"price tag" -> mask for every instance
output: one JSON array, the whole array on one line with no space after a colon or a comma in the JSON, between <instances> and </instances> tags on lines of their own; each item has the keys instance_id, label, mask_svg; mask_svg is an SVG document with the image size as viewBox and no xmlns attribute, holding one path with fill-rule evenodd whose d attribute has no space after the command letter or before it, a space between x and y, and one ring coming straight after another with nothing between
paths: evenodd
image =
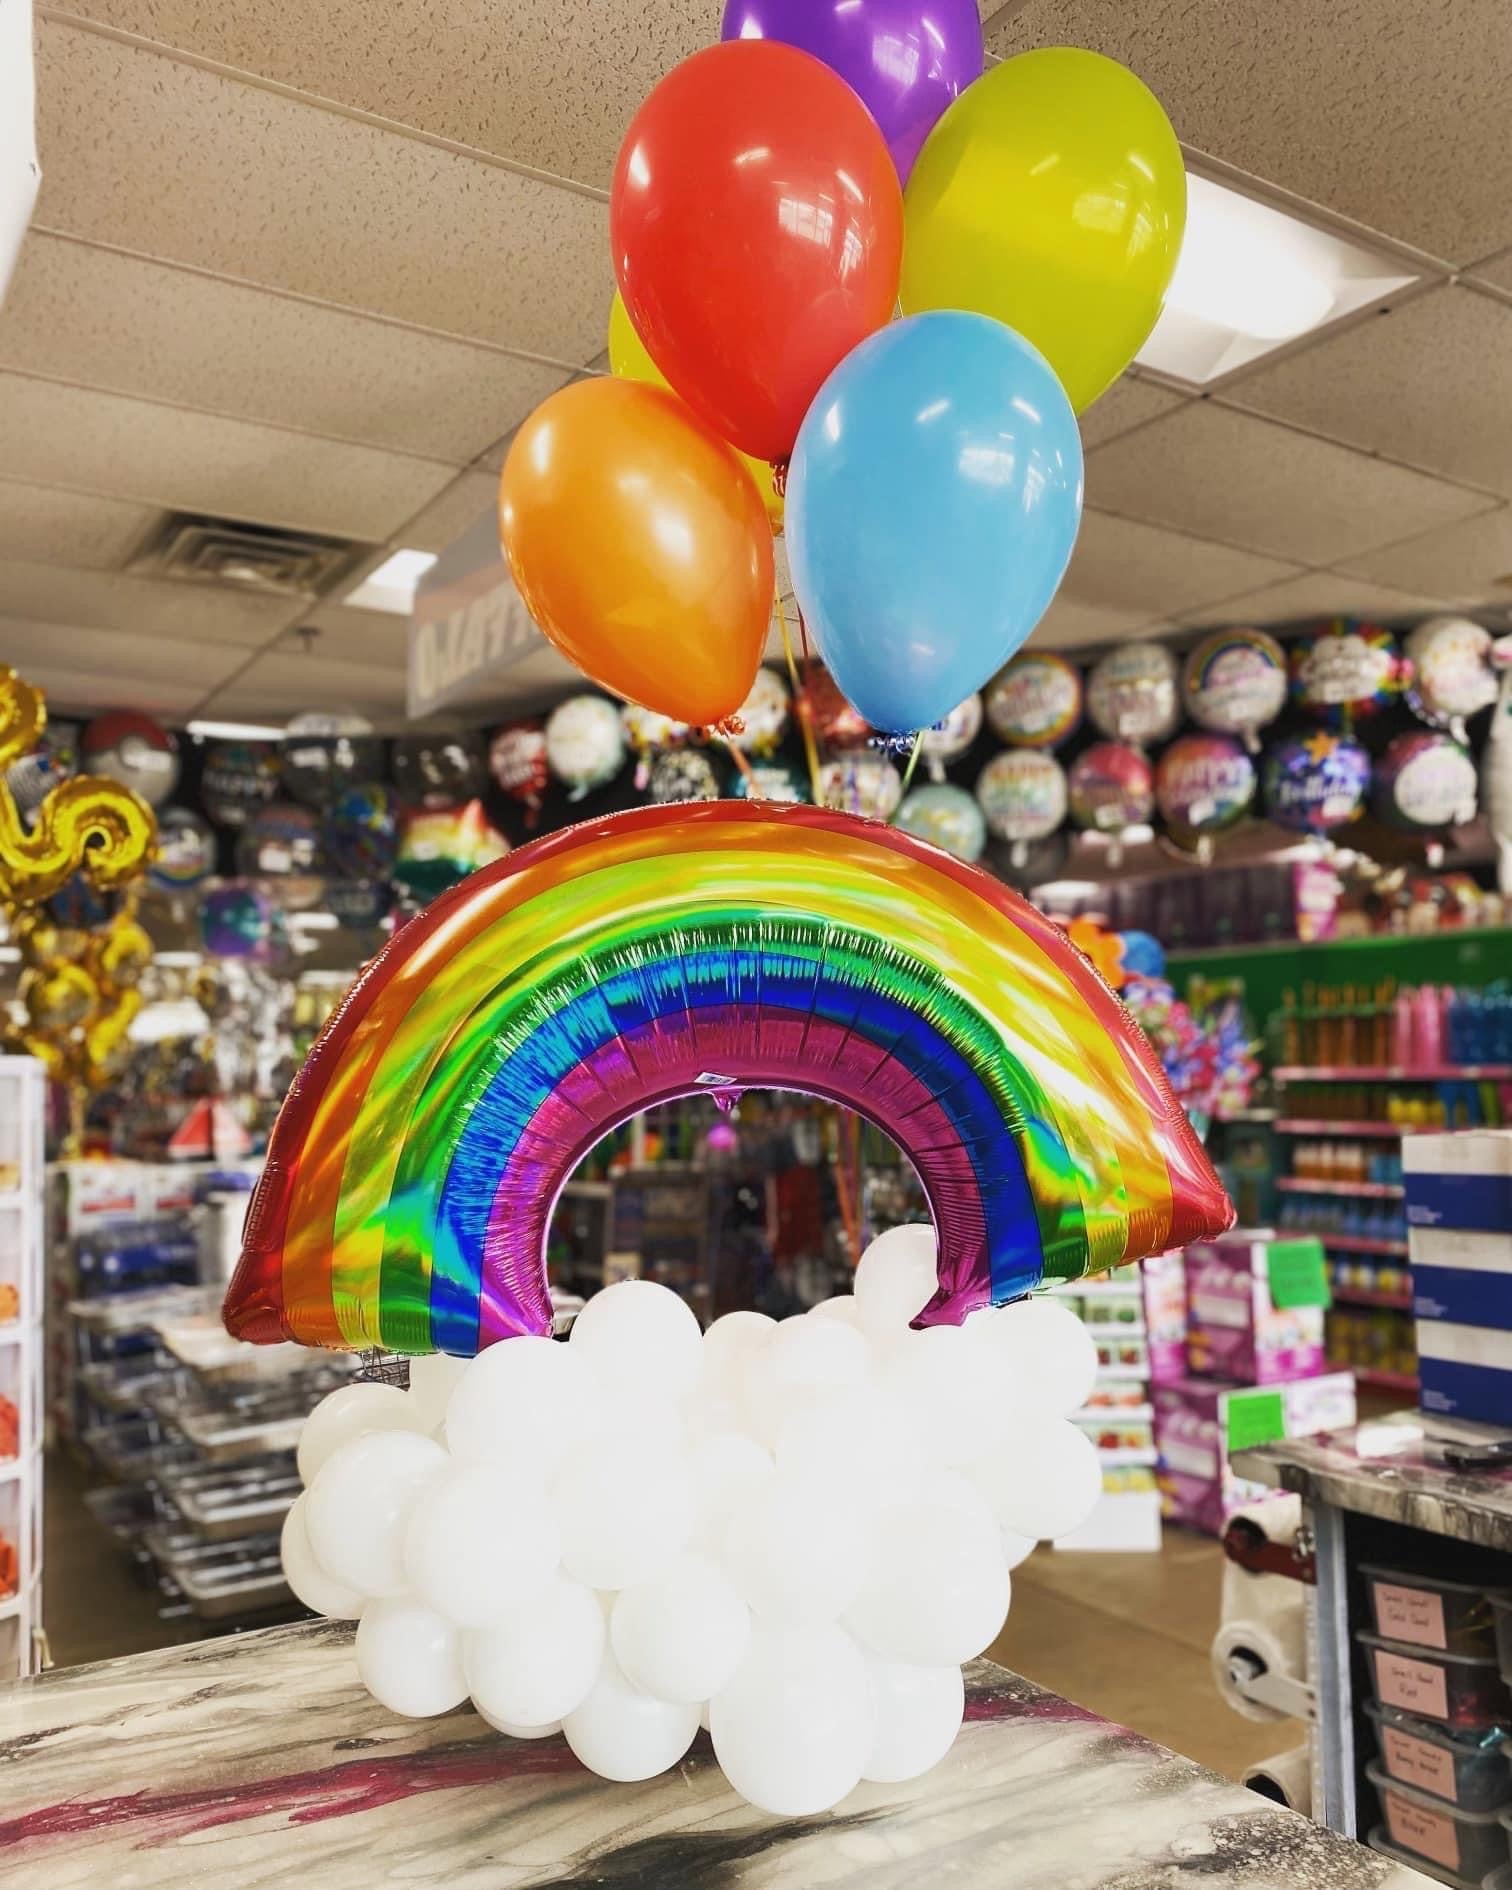
<instances>
[{"instance_id":1,"label":"price tag","mask_svg":"<svg viewBox=\"0 0 1512 1890\"><path fill-rule=\"evenodd\" d=\"M1332 1300L1323 1247L1316 1237L1271 1243L1266 1250L1267 1277L1272 1306L1282 1310L1306 1307L1330 1307Z\"/></svg>"},{"instance_id":2,"label":"price tag","mask_svg":"<svg viewBox=\"0 0 1512 1890\"><path fill-rule=\"evenodd\" d=\"M1256 1447L1281 1440L1287 1434L1282 1392L1278 1388L1229 1392L1226 1402L1227 1445L1230 1452Z\"/></svg>"}]
</instances>

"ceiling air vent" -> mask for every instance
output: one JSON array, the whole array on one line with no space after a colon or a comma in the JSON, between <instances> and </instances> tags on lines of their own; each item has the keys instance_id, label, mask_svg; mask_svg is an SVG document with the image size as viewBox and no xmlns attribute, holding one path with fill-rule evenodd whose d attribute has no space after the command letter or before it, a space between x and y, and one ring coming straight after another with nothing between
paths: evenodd
<instances>
[{"instance_id":1,"label":"ceiling air vent","mask_svg":"<svg viewBox=\"0 0 1512 1890\"><path fill-rule=\"evenodd\" d=\"M132 561L129 570L140 575L219 585L277 595L317 597L352 570L368 548L335 538L208 516L174 513Z\"/></svg>"}]
</instances>

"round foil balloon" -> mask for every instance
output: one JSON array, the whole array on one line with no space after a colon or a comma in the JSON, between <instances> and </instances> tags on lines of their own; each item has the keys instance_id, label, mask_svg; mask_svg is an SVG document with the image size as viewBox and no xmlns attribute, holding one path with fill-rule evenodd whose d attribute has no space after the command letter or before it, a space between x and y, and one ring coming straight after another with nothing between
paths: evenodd
<instances>
[{"instance_id":1,"label":"round foil balloon","mask_svg":"<svg viewBox=\"0 0 1512 1890\"><path fill-rule=\"evenodd\" d=\"M902 794L902 779L896 767L878 755L853 750L826 764L820 771L820 796L822 806L879 820L889 819L898 807Z\"/></svg>"},{"instance_id":2,"label":"round foil balloon","mask_svg":"<svg viewBox=\"0 0 1512 1890\"><path fill-rule=\"evenodd\" d=\"M863 747L873 735L872 727L846 699L826 669L814 664L803 684L801 704L817 740L833 748Z\"/></svg>"},{"instance_id":3,"label":"round foil balloon","mask_svg":"<svg viewBox=\"0 0 1512 1890\"><path fill-rule=\"evenodd\" d=\"M295 800L312 807L329 806L346 787L378 778L383 774L383 744L373 733L371 724L361 716L312 712L295 717L287 726L282 747L282 775L285 788Z\"/></svg>"},{"instance_id":4,"label":"round foil balloon","mask_svg":"<svg viewBox=\"0 0 1512 1890\"><path fill-rule=\"evenodd\" d=\"M200 884L215 871L217 853L216 835L206 821L189 810L175 807L166 810L159 818L157 854L147 872L148 882L155 890L171 894L186 891Z\"/></svg>"},{"instance_id":5,"label":"round foil balloon","mask_svg":"<svg viewBox=\"0 0 1512 1890\"><path fill-rule=\"evenodd\" d=\"M98 717L85 728L80 746L83 771L108 777L136 791L152 808L163 804L178 783L180 766L174 737L149 716L122 709Z\"/></svg>"},{"instance_id":6,"label":"round foil balloon","mask_svg":"<svg viewBox=\"0 0 1512 1890\"><path fill-rule=\"evenodd\" d=\"M1375 767L1371 802L1377 815L1389 824L1414 831L1430 831L1465 824L1474 818L1477 805L1477 770L1469 750L1443 732L1412 731L1394 738Z\"/></svg>"},{"instance_id":7,"label":"round foil balloon","mask_svg":"<svg viewBox=\"0 0 1512 1890\"><path fill-rule=\"evenodd\" d=\"M1067 811L1067 779L1059 763L1046 752L1029 749L1003 752L988 762L978 779L975 792L991 833L999 839L1016 843L1029 842L1050 836L1063 822Z\"/></svg>"},{"instance_id":8,"label":"round foil balloon","mask_svg":"<svg viewBox=\"0 0 1512 1890\"><path fill-rule=\"evenodd\" d=\"M905 831L930 842L962 860L975 862L984 850L987 836L983 813L971 795L959 787L948 784L929 784L912 790L904 799L898 811L896 824Z\"/></svg>"},{"instance_id":9,"label":"round foil balloon","mask_svg":"<svg viewBox=\"0 0 1512 1890\"><path fill-rule=\"evenodd\" d=\"M980 733L984 717L983 701L979 693L974 692L966 698L939 723L923 732L921 753L932 780L939 783L944 781L946 767L968 751Z\"/></svg>"},{"instance_id":10,"label":"round foil balloon","mask_svg":"<svg viewBox=\"0 0 1512 1890\"><path fill-rule=\"evenodd\" d=\"M392 888L383 880L328 880L325 889L325 904L342 928L348 930L368 930L379 924L394 902Z\"/></svg>"},{"instance_id":11,"label":"round foil balloon","mask_svg":"<svg viewBox=\"0 0 1512 1890\"><path fill-rule=\"evenodd\" d=\"M1099 742L1084 751L1072 764L1068 779L1068 798L1072 820L1080 827L1094 831L1117 832L1149 820L1154 808L1154 773L1148 758L1140 751L1124 743Z\"/></svg>"},{"instance_id":12,"label":"round foil balloon","mask_svg":"<svg viewBox=\"0 0 1512 1890\"><path fill-rule=\"evenodd\" d=\"M481 801L475 800L453 809L411 810L400 816L397 852L392 876L400 885L423 899L429 900L470 873L507 856L510 843L492 827ZM611 705L605 703L617 732L619 723Z\"/></svg>"},{"instance_id":13,"label":"round foil balloon","mask_svg":"<svg viewBox=\"0 0 1512 1890\"><path fill-rule=\"evenodd\" d=\"M79 730L76 724L55 722L49 717L44 737L37 747L6 769L4 780L19 810L26 815L33 813L53 786L77 773L79 756Z\"/></svg>"},{"instance_id":14,"label":"round foil balloon","mask_svg":"<svg viewBox=\"0 0 1512 1890\"><path fill-rule=\"evenodd\" d=\"M266 894L254 887L231 884L208 891L203 897L200 909L200 929L205 950L212 956L245 959L264 959L270 954L274 939L274 908Z\"/></svg>"},{"instance_id":15,"label":"round foil balloon","mask_svg":"<svg viewBox=\"0 0 1512 1890\"><path fill-rule=\"evenodd\" d=\"M552 772L569 788L571 798L578 799L615 778L625 761L625 745L621 718L614 705L601 695L582 694L567 699L552 714L545 727L546 757Z\"/></svg>"},{"instance_id":16,"label":"round foil balloon","mask_svg":"<svg viewBox=\"0 0 1512 1890\"><path fill-rule=\"evenodd\" d=\"M1382 627L1339 618L1294 642L1290 652L1291 689L1294 700L1307 712L1334 727L1346 728L1388 706L1401 688L1402 668L1394 636Z\"/></svg>"},{"instance_id":17,"label":"round foil balloon","mask_svg":"<svg viewBox=\"0 0 1512 1890\"><path fill-rule=\"evenodd\" d=\"M626 739L632 749L643 754L653 750L679 748L689 740L691 733L689 725L634 703L625 703L621 709L621 719Z\"/></svg>"},{"instance_id":18,"label":"round foil balloon","mask_svg":"<svg viewBox=\"0 0 1512 1890\"><path fill-rule=\"evenodd\" d=\"M1059 656L1040 652L1022 652L1011 660L990 683L986 692L986 713L991 726L1000 739L1012 747L1056 748L1074 732L1082 719L1083 689L1080 671Z\"/></svg>"},{"instance_id":19,"label":"round foil balloon","mask_svg":"<svg viewBox=\"0 0 1512 1890\"><path fill-rule=\"evenodd\" d=\"M281 775L279 750L272 744L236 741L210 743L205 752L200 784L200 798L205 811L216 824L235 828L244 825L256 812L274 802L279 792Z\"/></svg>"},{"instance_id":20,"label":"round foil balloon","mask_svg":"<svg viewBox=\"0 0 1512 1890\"><path fill-rule=\"evenodd\" d=\"M397 811L393 792L379 783L366 783L345 789L325 815L323 831L326 851L331 865L341 874L354 879L384 879L392 869L397 853Z\"/></svg>"},{"instance_id":21,"label":"round foil balloon","mask_svg":"<svg viewBox=\"0 0 1512 1890\"><path fill-rule=\"evenodd\" d=\"M1276 718L1285 704L1288 684L1286 655L1277 641L1259 629L1238 628L1213 632L1189 653L1183 670L1183 693L1189 714L1200 726L1218 733L1238 735L1253 749L1258 731Z\"/></svg>"},{"instance_id":22,"label":"round foil balloon","mask_svg":"<svg viewBox=\"0 0 1512 1890\"><path fill-rule=\"evenodd\" d=\"M1175 731L1179 717L1177 667L1171 652L1161 645L1147 642L1127 645L1101 658L1091 672L1087 687L1088 710L1095 725L1106 737L1143 747L1163 740Z\"/></svg>"},{"instance_id":23,"label":"round foil balloon","mask_svg":"<svg viewBox=\"0 0 1512 1890\"><path fill-rule=\"evenodd\" d=\"M489 744L488 765L493 780L508 797L523 804L533 812L539 809L547 787L549 776L545 726L539 719L529 718L506 724L495 732Z\"/></svg>"},{"instance_id":24,"label":"round foil balloon","mask_svg":"<svg viewBox=\"0 0 1512 1890\"><path fill-rule=\"evenodd\" d=\"M481 790L483 778L482 740L474 733L434 733L401 737L393 744L392 775L399 800L406 805L432 808L453 805L474 798Z\"/></svg>"},{"instance_id":25,"label":"round foil balloon","mask_svg":"<svg viewBox=\"0 0 1512 1890\"><path fill-rule=\"evenodd\" d=\"M1414 711L1425 720L1448 730L1463 741L1465 720L1495 702L1499 683L1491 662L1491 632L1465 618L1438 617L1416 628L1407 639L1405 652L1412 669L1408 700Z\"/></svg>"},{"instance_id":26,"label":"round foil balloon","mask_svg":"<svg viewBox=\"0 0 1512 1890\"><path fill-rule=\"evenodd\" d=\"M1161 755L1155 773L1156 800L1163 819L1179 838L1192 838L1222 830L1238 821L1252 805L1258 784L1255 764L1242 742L1235 737L1215 734L1193 734L1178 738Z\"/></svg>"},{"instance_id":27,"label":"round foil balloon","mask_svg":"<svg viewBox=\"0 0 1512 1890\"><path fill-rule=\"evenodd\" d=\"M1368 751L1352 738L1322 731L1284 740L1266 753L1261 769L1265 809L1272 821L1294 830L1323 833L1356 820L1362 812L1371 777L1371 763Z\"/></svg>"},{"instance_id":28,"label":"round foil balloon","mask_svg":"<svg viewBox=\"0 0 1512 1890\"><path fill-rule=\"evenodd\" d=\"M248 878L311 874L319 871L322 857L320 818L312 809L292 803L275 803L253 816L238 838L236 848L237 871Z\"/></svg>"},{"instance_id":29,"label":"round foil balloon","mask_svg":"<svg viewBox=\"0 0 1512 1890\"><path fill-rule=\"evenodd\" d=\"M666 751L657 754L651 767L649 789L651 801L660 804L719 799L718 779L709 757L699 749Z\"/></svg>"},{"instance_id":30,"label":"round foil balloon","mask_svg":"<svg viewBox=\"0 0 1512 1890\"><path fill-rule=\"evenodd\" d=\"M791 699L787 684L771 669L760 668L751 690L738 712L741 731L729 736L730 744L750 756L769 757L780 744L787 730L790 718Z\"/></svg>"},{"instance_id":31,"label":"round foil balloon","mask_svg":"<svg viewBox=\"0 0 1512 1890\"><path fill-rule=\"evenodd\" d=\"M807 777L801 770L789 764L775 760L763 761L758 759L751 763L749 781L744 771L737 769L731 778L730 791L735 798L773 801L788 804L806 804L811 798Z\"/></svg>"}]
</instances>

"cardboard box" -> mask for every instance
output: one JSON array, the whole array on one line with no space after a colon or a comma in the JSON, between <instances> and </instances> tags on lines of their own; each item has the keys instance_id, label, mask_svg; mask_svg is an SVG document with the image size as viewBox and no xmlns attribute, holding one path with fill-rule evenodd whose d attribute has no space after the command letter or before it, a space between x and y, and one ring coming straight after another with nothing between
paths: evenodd
<instances>
[{"instance_id":1,"label":"cardboard box","mask_svg":"<svg viewBox=\"0 0 1512 1890\"><path fill-rule=\"evenodd\" d=\"M1282 1238L1272 1232L1239 1231L1216 1240L1193 1243L1185 1251L1187 1322L1186 1358L1189 1375L1248 1385L1274 1385L1321 1373L1325 1365L1324 1318L1327 1296L1321 1244L1312 1236ZM1292 1268L1299 1262L1314 1269L1324 1285L1319 1304L1277 1304L1271 1281L1272 1269Z\"/></svg>"},{"instance_id":2,"label":"cardboard box","mask_svg":"<svg viewBox=\"0 0 1512 1890\"><path fill-rule=\"evenodd\" d=\"M1403 1142L1403 1163L1422 1410L1429 1413L1489 1424L1512 1424L1512 1130L1468 1130L1453 1133L1413 1135Z\"/></svg>"},{"instance_id":3,"label":"cardboard box","mask_svg":"<svg viewBox=\"0 0 1512 1890\"><path fill-rule=\"evenodd\" d=\"M1336 1371L1279 1386L1242 1386L1195 1378L1152 1389L1164 1513L1167 1518L1218 1536L1235 1509L1274 1494L1267 1487L1236 1476L1229 1461L1231 1452L1285 1439L1350 1428L1356 1419L1354 1374Z\"/></svg>"},{"instance_id":4,"label":"cardboard box","mask_svg":"<svg viewBox=\"0 0 1512 1890\"><path fill-rule=\"evenodd\" d=\"M1416 1134L1403 1138L1402 1161L1408 1228L1441 1228L1512 1234L1512 1129L1478 1129L1439 1134Z\"/></svg>"},{"instance_id":5,"label":"cardboard box","mask_svg":"<svg viewBox=\"0 0 1512 1890\"><path fill-rule=\"evenodd\" d=\"M1155 1384L1175 1382L1187 1376L1187 1325L1185 1257L1179 1250L1145 1259L1140 1268L1150 1381Z\"/></svg>"}]
</instances>

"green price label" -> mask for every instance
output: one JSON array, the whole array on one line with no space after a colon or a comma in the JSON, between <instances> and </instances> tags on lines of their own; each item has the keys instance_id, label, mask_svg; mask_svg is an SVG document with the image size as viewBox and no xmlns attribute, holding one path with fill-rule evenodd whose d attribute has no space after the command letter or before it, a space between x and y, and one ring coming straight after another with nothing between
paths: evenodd
<instances>
[{"instance_id":1,"label":"green price label","mask_svg":"<svg viewBox=\"0 0 1512 1890\"><path fill-rule=\"evenodd\" d=\"M1281 1440L1287 1434L1282 1392L1278 1389L1254 1389L1228 1393L1225 1410L1228 1450L1232 1452L1260 1446Z\"/></svg>"},{"instance_id":2,"label":"green price label","mask_svg":"<svg viewBox=\"0 0 1512 1890\"><path fill-rule=\"evenodd\" d=\"M1268 1283L1272 1304L1278 1309L1331 1306L1332 1300L1323 1246L1315 1237L1271 1243L1266 1250Z\"/></svg>"}]
</instances>

